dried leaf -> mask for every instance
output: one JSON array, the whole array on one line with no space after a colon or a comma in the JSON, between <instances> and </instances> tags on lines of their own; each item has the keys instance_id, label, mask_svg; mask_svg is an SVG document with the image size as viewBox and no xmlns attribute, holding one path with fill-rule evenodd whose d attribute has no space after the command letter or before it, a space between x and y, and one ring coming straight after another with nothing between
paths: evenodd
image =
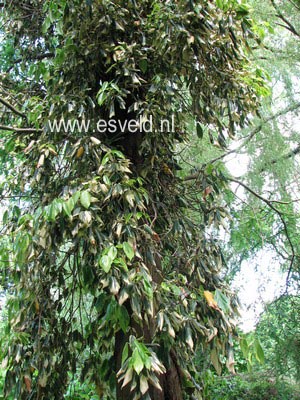
<instances>
[{"instance_id":1,"label":"dried leaf","mask_svg":"<svg viewBox=\"0 0 300 400\"><path fill-rule=\"evenodd\" d=\"M31 385L32 381L30 377L28 375L24 375L24 380L26 388L29 393L31 392Z\"/></svg>"},{"instance_id":2,"label":"dried leaf","mask_svg":"<svg viewBox=\"0 0 300 400\"><path fill-rule=\"evenodd\" d=\"M81 158L83 156L84 152L84 147L82 146L80 147L79 147L76 153L76 158Z\"/></svg>"},{"instance_id":3,"label":"dried leaf","mask_svg":"<svg viewBox=\"0 0 300 400\"><path fill-rule=\"evenodd\" d=\"M213 293L209 291L204 291L204 293L203 293L206 300L209 306L219 311L220 311L220 310L216 301L215 301Z\"/></svg>"}]
</instances>

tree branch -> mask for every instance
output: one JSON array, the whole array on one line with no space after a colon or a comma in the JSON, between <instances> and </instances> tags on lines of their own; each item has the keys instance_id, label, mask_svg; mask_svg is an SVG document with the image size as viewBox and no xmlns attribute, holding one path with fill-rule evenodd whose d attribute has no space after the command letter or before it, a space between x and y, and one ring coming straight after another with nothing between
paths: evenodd
<instances>
[{"instance_id":1,"label":"tree branch","mask_svg":"<svg viewBox=\"0 0 300 400\"><path fill-rule=\"evenodd\" d=\"M22 133L42 133L43 131L42 129L28 128L19 128L10 126L0 125L0 130L13 131L11 132Z\"/></svg>"},{"instance_id":2,"label":"tree branch","mask_svg":"<svg viewBox=\"0 0 300 400\"><path fill-rule=\"evenodd\" d=\"M46 58L51 58L55 56L56 55L52 52L48 52L41 54L33 56L34 55L30 55L26 57L21 57L17 59L13 62L13 65L9 67L6 71L6 73L9 73L14 67L16 65L23 61L38 61L42 60Z\"/></svg>"},{"instance_id":3,"label":"tree branch","mask_svg":"<svg viewBox=\"0 0 300 400\"><path fill-rule=\"evenodd\" d=\"M26 118L26 115L17 109L12 105L9 103L4 99L0 97L0 103L1 103L6 107L12 111L16 114L23 118Z\"/></svg>"},{"instance_id":4,"label":"tree branch","mask_svg":"<svg viewBox=\"0 0 300 400\"><path fill-rule=\"evenodd\" d=\"M271 2L273 6L276 11L277 15L277 17L281 19L286 25L280 24L283 27L288 30L295 35L299 37L300 37L300 34L295 28L289 21L282 13L277 5L276 5L274 0L271 0Z\"/></svg>"},{"instance_id":5,"label":"tree branch","mask_svg":"<svg viewBox=\"0 0 300 400\"><path fill-rule=\"evenodd\" d=\"M254 196L263 202L271 209L277 214L283 226L284 231L291 250L291 258L286 281L286 285L288 288L288 283L293 267L294 262L296 255L294 246L290 237L288 229L287 224L283 216L281 211L276 208L273 204L273 201L265 198L256 192L244 183L234 178L229 178L229 181L237 183Z\"/></svg>"},{"instance_id":6,"label":"tree branch","mask_svg":"<svg viewBox=\"0 0 300 400\"><path fill-rule=\"evenodd\" d=\"M269 165L274 165L280 161L282 160L286 160L295 156L300 153L300 143L296 148L291 150L291 151L277 159L273 159L273 160L269 162ZM261 173L266 171L266 166L259 171Z\"/></svg>"},{"instance_id":7,"label":"tree branch","mask_svg":"<svg viewBox=\"0 0 300 400\"><path fill-rule=\"evenodd\" d=\"M260 132L264 124L276 119L281 116L293 111L297 110L300 106L300 102L297 102L284 109L279 111L272 115L263 119L258 126L255 127L245 138L245 139L238 148L228 151L220 156L213 159L207 163L214 163L223 159L231 154L236 153L244 147L256 134ZM284 159L292 158L291 157L300 153L300 143L297 147L282 157ZM193 174L186 176L182 181L189 182L187 181L197 180L201 172L201 169ZM274 164L279 160L273 160L270 164ZM263 172L264 170L259 171Z\"/></svg>"},{"instance_id":8,"label":"tree branch","mask_svg":"<svg viewBox=\"0 0 300 400\"><path fill-rule=\"evenodd\" d=\"M296 9L300 11L300 7L293 1L292 0L288 0Z\"/></svg>"},{"instance_id":9,"label":"tree branch","mask_svg":"<svg viewBox=\"0 0 300 400\"><path fill-rule=\"evenodd\" d=\"M276 119L281 116L293 111L297 110L300 106L300 102L297 102L282 110L281 110L274 114L261 120L260 124L253 129L245 139L242 144L235 149L229 151L214 159L209 162L213 163L220 160L233 153L236 153L244 147L256 134L260 132L264 124ZM287 158L292 156L292 154L290 156L288 155L285 157ZM300 147L299 149L298 153L299 151L300 153Z\"/></svg>"}]
</instances>

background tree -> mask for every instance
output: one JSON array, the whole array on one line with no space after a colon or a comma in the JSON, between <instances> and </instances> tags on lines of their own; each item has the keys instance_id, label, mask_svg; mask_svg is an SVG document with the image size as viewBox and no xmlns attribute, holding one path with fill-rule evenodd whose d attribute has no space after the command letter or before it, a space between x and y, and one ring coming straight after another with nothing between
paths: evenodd
<instances>
[{"instance_id":1,"label":"background tree","mask_svg":"<svg viewBox=\"0 0 300 400\"><path fill-rule=\"evenodd\" d=\"M238 178L236 183L244 190L238 192L240 198L239 205L232 212L235 217L232 222L231 237L228 248L232 256L232 269L238 269L242 259L246 259L261 249L270 250L283 268L287 273L287 285L293 288L299 281L298 213L299 193L298 177L299 173L299 141L298 116L300 104L299 93L299 10L297 3L291 1L285 2L265 1L262 6L255 1L251 3L255 11L257 24L256 31L261 37L262 45L253 53L257 62L263 69L265 76L269 77L270 96L265 99L260 110L261 117L253 120L253 126L247 130L242 131L235 149L230 150L231 156L235 153L243 155L243 160L248 163L248 169L246 173Z\"/></svg>"},{"instance_id":2,"label":"background tree","mask_svg":"<svg viewBox=\"0 0 300 400\"><path fill-rule=\"evenodd\" d=\"M269 368L271 368L274 375L278 377L288 377L299 382L300 377L299 352L299 296L284 296L275 301L267 307L266 311L261 317L257 327L256 331L261 340L264 344L266 359Z\"/></svg>"}]
</instances>

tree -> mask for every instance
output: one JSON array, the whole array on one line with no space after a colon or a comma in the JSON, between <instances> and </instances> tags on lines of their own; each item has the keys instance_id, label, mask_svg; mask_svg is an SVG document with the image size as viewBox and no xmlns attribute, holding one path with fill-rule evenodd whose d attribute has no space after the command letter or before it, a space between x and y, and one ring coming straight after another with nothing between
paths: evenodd
<instances>
[{"instance_id":1,"label":"tree","mask_svg":"<svg viewBox=\"0 0 300 400\"><path fill-rule=\"evenodd\" d=\"M112 397L116 387L116 399L182 399L197 388L191 356L195 348L209 347L212 364L221 371L220 354L227 354L227 367L233 371L231 344L234 329L232 321L237 302L220 276L224 260L209 224L218 225L226 215L220 196L227 183L221 169L206 164L197 173L195 184L189 177L181 178L174 148L190 137L189 122L196 119L198 136L202 136L204 126L209 127L211 142L224 146L226 136L233 136L238 127L248 123L249 113L257 108L256 87L261 78L251 72L247 57L248 39L255 40L248 5L234 0L226 2L160 1L127 2L126 9L122 1L55 1L25 0L19 3L11 2L3 7L3 36L1 99L4 113L1 128L6 149L15 168L2 190L2 196L23 200L5 213L6 239L12 246L10 274L13 281L9 313L11 338L7 351L6 393L14 388L17 399L62 399L68 382L68 371L80 371L82 380L94 381L98 395ZM98 120L118 121L119 128L114 132L97 129ZM172 117L176 129L160 130L161 121ZM131 134L127 124L140 118L139 132ZM76 124L65 127L52 124L62 119ZM147 120L152 122L151 130L142 123Z\"/></svg>"},{"instance_id":2,"label":"tree","mask_svg":"<svg viewBox=\"0 0 300 400\"><path fill-rule=\"evenodd\" d=\"M264 343L265 352L267 360L268 366L276 376L288 377L299 381L300 377L299 350L300 342L299 319L299 296L287 295L283 296L267 306L265 311L261 316L257 327L256 332L259 337Z\"/></svg>"},{"instance_id":3,"label":"tree","mask_svg":"<svg viewBox=\"0 0 300 400\"><path fill-rule=\"evenodd\" d=\"M298 183L299 169L299 132L297 121L300 106L299 89L299 6L294 2L265 1L262 5L254 0L251 4L255 8L256 32L260 35L261 43L253 53L256 61L263 71L262 75L268 76L270 95L264 99L260 108L260 116L254 119L251 127L238 134L239 143L226 154L243 154L249 167L245 174L234 180L243 190L242 198L232 205L231 215L233 216L230 232L232 236L227 248L231 256L231 266L233 271L238 270L242 259L251 258L259 249L271 250L287 274L287 289L293 289L299 282L298 208L299 200L299 187ZM220 157L225 158L226 152Z\"/></svg>"}]
</instances>

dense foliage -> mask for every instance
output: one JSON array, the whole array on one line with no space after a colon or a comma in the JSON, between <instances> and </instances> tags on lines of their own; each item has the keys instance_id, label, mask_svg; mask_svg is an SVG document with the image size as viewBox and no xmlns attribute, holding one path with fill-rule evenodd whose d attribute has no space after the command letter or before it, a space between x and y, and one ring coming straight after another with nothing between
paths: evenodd
<instances>
[{"instance_id":1,"label":"dense foliage","mask_svg":"<svg viewBox=\"0 0 300 400\"><path fill-rule=\"evenodd\" d=\"M1 207L2 217L0 255L2 286L7 296L7 309L1 327L1 357L3 361L0 379L8 399L180 399L299 399L299 394L293 382L299 382L299 297L294 296L299 282L298 221L299 132L296 120L299 109L299 7L297 2L252 1L253 11L244 1L197 2L169 1L117 2L95 0L77 1L27 1L1 3L0 105ZM272 251L286 273L286 294L265 308L255 332L237 337L233 318L237 308L237 301L227 285L245 259L252 259L259 249ZM248 163L247 173L231 178L221 162L235 155ZM153 118L152 130L145 125L135 133L121 127L131 119L144 123ZM97 121L117 120L122 124L113 132L98 132ZM160 124L162 119L173 121L175 129L162 131ZM256 109L258 94L267 95L255 117L249 113ZM52 123L62 118L72 124L52 129ZM229 231L222 243L218 230L219 224ZM217 377L226 367L239 375ZM233 147L230 143L234 135L238 140ZM227 184L234 182L234 194Z\"/></svg>"},{"instance_id":2,"label":"dense foliage","mask_svg":"<svg viewBox=\"0 0 300 400\"><path fill-rule=\"evenodd\" d=\"M221 277L223 257L215 238L215 231L226 215L221 195L227 183L221 168L206 163L193 177L181 177L175 147L191 138L190 121L197 121L197 133L200 138L208 127L211 142L222 147L239 127L247 124L250 112L257 108L257 91L263 81L258 69L253 72L246 55L255 37L247 3L235 1L127 1L87 0L55 1L25 0L2 4L2 37L0 99L2 110L3 173L6 179L1 185L3 204L10 203L3 216L3 236L1 255L4 283L8 293L8 340L3 340L4 363L6 367L5 394L13 393L17 399L61 399L70 389L71 373L82 381L88 396L124 399L187 399L199 389L192 359L193 352L207 350L214 368L220 373L226 356L228 370L233 371L232 338L234 331L233 317L237 302ZM141 121L153 118L153 127L133 134L127 131L99 132L96 128L98 119L115 119L123 123L141 117ZM70 121L89 121L89 129L51 129L51 122L62 119ZM173 116L175 130L160 131L160 120Z\"/></svg>"},{"instance_id":3,"label":"dense foliage","mask_svg":"<svg viewBox=\"0 0 300 400\"><path fill-rule=\"evenodd\" d=\"M203 396L205 400L280 400L299 400L300 397L300 393L297 385L291 383L283 380L277 382L269 373L257 374L259 373L251 375L233 376L225 378L213 377L208 380L206 391L207 395Z\"/></svg>"},{"instance_id":4,"label":"dense foliage","mask_svg":"<svg viewBox=\"0 0 300 400\"><path fill-rule=\"evenodd\" d=\"M300 304L300 300L299 296L284 296L268 306L265 313L261 317L256 330L264 345L266 359L269 367L272 371L272 375L280 377L287 377L298 382L300 381L300 362L299 358L300 344L300 314L299 310Z\"/></svg>"}]
</instances>

